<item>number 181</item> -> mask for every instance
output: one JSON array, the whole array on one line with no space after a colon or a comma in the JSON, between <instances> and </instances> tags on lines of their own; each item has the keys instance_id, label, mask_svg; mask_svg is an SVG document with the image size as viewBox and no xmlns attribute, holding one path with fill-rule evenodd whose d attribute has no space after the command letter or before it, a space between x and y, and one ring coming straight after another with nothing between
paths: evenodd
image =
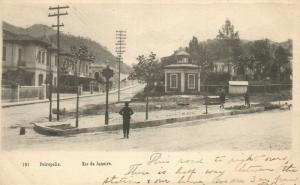
<instances>
[{"instance_id":1,"label":"number 181","mask_svg":"<svg viewBox=\"0 0 300 185\"><path fill-rule=\"evenodd\" d=\"M22 165L22 167L29 167L29 162L23 162Z\"/></svg>"}]
</instances>

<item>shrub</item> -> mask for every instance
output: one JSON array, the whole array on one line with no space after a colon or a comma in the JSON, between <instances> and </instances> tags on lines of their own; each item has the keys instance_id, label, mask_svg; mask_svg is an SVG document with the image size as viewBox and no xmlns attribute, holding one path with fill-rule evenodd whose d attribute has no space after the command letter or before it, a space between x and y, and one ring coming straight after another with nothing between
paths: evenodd
<instances>
[{"instance_id":1,"label":"shrub","mask_svg":"<svg viewBox=\"0 0 300 185\"><path fill-rule=\"evenodd\" d=\"M227 85L230 78L229 79L229 74L227 73L218 73L210 72L207 76L207 78L205 80L205 84L212 84L216 85L218 84L223 85Z\"/></svg>"}]
</instances>

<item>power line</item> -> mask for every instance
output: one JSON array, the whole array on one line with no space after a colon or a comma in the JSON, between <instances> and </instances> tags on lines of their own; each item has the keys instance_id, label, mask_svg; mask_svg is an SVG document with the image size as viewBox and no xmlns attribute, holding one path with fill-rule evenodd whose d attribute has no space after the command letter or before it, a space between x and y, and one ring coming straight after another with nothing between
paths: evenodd
<instances>
[{"instance_id":1,"label":"power line","mask_svg":"<svg viewBox=\"0 0 300 185\"><path fill-rule=\"evenodd\" d=\"M73 7L71 7L72 12L85 27L90 27L91 24L94 24L90 21L87 21L77 8ZM97 33L91 29L85 29L87 35L94 35L95 39L99 33ZM89 18L88 20L90 20Z\"/></svg>"},{"instance_id":2,"label":"power line","mask_svg":"<svg viewBox=\"0 0 300 185\"><path fill-rule=\"evenodd\" d=\"M91 22L90 19L91 18L89 18L83 14L80 10L75 7L73 7L71 8L75 11L73 11L80 20L84 25L89 26L93 24L95 22ZM88 29L86 30L90 33L93 33L91 34L95 36L99 33L94 32L92 29Z\"/></svg>"}]
</instances>

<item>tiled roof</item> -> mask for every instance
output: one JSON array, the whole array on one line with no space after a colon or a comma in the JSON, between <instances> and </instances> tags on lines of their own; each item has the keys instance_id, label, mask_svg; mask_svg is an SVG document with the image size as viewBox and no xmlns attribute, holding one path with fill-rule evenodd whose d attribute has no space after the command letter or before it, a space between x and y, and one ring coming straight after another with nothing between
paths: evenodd
<instances>
[{"instance_id":1,"label":"tiled roof","mask_svg":"<svg viewBox=\"0 0 300 185\"><path fill-rule=\"evenodd\" d=\"M6 30L3 30L3 40L6 41L11 41L28 42L39 42L37 43L44 45L49 46L52 44L48 42L40 39L35 38L31 36L24 34L18 34L10 32Z\"/></svg>"}]
</instances>

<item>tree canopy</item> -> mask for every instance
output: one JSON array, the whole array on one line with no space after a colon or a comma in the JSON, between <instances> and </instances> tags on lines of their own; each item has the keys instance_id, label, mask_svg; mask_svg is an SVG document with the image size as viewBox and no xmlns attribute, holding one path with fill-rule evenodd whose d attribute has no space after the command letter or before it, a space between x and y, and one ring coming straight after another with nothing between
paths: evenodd
<instances>
[{"instance_id":1,"label":"tree canopy","mask_svg":"<svg viewBox=\"0 0 300 185\"><path fill-rule=\"evenodd\" d=\"M272 42L271 40L265 39L251 41L245 40L239 38L239 33L228 18L223 26L219 29L215 39L210 39L201 41L194 35L186 47L186 50L190 55L192 62L201 68L201 80L211 84L210 79L219 79L212 76L217 75L215 71L216 67L216 63L225 63L223 72L218 72L220 76L220 79L227 81L231 79L236 80L290 80L290 76L292 73L291 63L292 49L292 40L288 40L280 43ZM170 56L162 58L160 63L150 62L152 57L146 57L142 55L137 58L139 63L134 68L134 76L141 80L149 83L157 80L158 79L163 79L162 66L168 65L176 60L175 52ZM153 73L157 79L149 77L149 69L155 70ZM231 72L234 74L234 78L230 76ZM151 64L157 67L150 67Z\"/></svg>"},{"instance_id":2,"label":"tree canopy","mask_svg":"<svg viewBox=\"0 0 300 185\"><path fill-rule=\"evenodd\" d=\"M222 29L218 31L217 39L221 40L225 40L232 41L239 40L239 32L234 30L234 25L232 25L230 20L228 19L226 19L225 23L222 27Z\"/></svg>"},{"instance_id":3,"label":"tree canopy","mask_svg":"<svg viewBox=\"0 0 300 185\"><path fill-rule=\"evenodd\" d=\"M226 73L230 74L231 70L230 66L232 66L236 74L235 78L242 80L250 79L255 80L267 80L265 79L278 80L289 79L291 72L291 68L289 68L290 58L292 50L292 41L290 40L280 43L276 43L266 39L251 41L241 40L239 37L239 32L235 30L235 28L231 21L227 19L222 27L219 31L215 39L203 41L199 41L197 37L193 36L189 43L187 50L190 54L193 61L201 66L206 65L210 66L204 72L212 71L216 62L226 63L225 68L229 67ZM280 78L277 74L282 73Z\"/></svg>"},{"instance_id":4,"label":"tree canopy","mask_svg":"<svg viewBox=\"0 0 300 185\"><path fill-rule=\"evenodd\" d=\"M133 70L130 74L130 78L133 79L137 79L144 82L149 86L153 86L155 82L159 83L163 78L163 69L161 64L158 60L155 53L151 52L147 58L145 55L139 55L137 58L138 63L135 65L133 65Z\"/></svg>"}]
</instances>

